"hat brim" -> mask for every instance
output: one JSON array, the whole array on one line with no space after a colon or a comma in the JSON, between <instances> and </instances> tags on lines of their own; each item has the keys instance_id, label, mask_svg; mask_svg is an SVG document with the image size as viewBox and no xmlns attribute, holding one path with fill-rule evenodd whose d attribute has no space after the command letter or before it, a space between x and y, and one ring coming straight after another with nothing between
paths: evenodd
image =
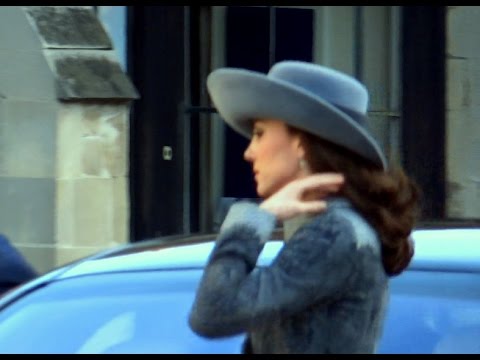
<instances>
[{"instance_id":1,"label":"hat brim","mask_svg":"<svg viewBox=\"0 0 480 360\"><path fill-rule=\"evenodd\" d=\"M252 119L265 118L273 118L281 120L290 125L314 134L322 138L343 146L386 169L386 160L380 148L373 137L360 125L346 113L338 109L326 101L312 95L301 88L281 80L269 77L265 74L243 69L224 68L213 71L207 79L207 87L214 105L221 116L234 130L248 138L252 137Z\"/></svg>"}]
</instances>

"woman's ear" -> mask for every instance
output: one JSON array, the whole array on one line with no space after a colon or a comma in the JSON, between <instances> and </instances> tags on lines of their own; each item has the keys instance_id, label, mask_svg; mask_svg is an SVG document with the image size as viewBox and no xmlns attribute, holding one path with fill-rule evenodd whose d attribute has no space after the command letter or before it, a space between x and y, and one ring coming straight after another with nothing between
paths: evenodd
<instances>
[{"instance_id":1,"label":"woman's ear","mask_svg":"<svg viewBox=\"0 0 480 360\"><path fill-rule=\"evenodd\" d=\"M301 159L305 158L306 152L302 137L298 134L296 135L295 136L295 141L294 141L297 154L297 156Z\"/></svg>"}]
</instances>

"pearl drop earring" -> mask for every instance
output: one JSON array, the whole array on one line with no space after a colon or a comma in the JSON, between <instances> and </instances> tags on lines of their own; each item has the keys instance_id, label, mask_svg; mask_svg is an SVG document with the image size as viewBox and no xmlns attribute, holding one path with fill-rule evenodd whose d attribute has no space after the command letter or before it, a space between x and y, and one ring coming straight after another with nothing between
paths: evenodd
<instances>
[{"instance_id":1,"label":"pearl drop earring","mask_svg":"<svg viewBox=\"0 0 480 360\"><path fill-rule=\"evenodd\" d=\"M308 167L308 165L305 159L301 158L299 161L299 165L300 169L306 171Z\"/></svg>"}]
</instances>

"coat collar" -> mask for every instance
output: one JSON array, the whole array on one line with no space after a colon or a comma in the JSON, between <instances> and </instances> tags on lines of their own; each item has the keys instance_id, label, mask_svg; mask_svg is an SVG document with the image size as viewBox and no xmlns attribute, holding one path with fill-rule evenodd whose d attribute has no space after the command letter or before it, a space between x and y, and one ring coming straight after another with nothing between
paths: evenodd
<instances>
[{"instance_id":1,"label":"coat collar","mask_svg":"<svg viewBox=\"0 0 480 360\"><path fill-rule=\"evenodd\" d=\"M313 219L317 215L311 215L303 214L287 220L283 222L284 241L288 242L295 232L301 227ZM332 197L327 198L327 211L337 208L352 207L348 199L344 197Z\"/></svg>"}]
</instances>

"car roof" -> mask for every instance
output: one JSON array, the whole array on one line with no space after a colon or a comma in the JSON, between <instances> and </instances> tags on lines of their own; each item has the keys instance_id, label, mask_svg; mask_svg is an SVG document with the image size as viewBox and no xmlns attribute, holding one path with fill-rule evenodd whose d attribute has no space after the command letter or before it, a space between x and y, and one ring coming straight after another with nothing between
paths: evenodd
<instances>
[{"instance_id":1,"label":"car roof","mask_svg":"<svg viewBox=\"0 0 480 360\"><path fill-rule=\"evenodd\" d=\"M199 269L203 268L214 245L215 233L198 236L175 235L175 237L144 241L138 243L128 244L76 262L65 268L57 277L62 278L98 273L126 271L189 269ZM480 228L458 228L454 229L423 229L415 230L412 235L415 245L415 255L409 267L412 270L429 270L442 269L446 271L467 271L480 272ZM283 245L283 241L278 237L268 242L261 254L258 265L267 265Z\"/></svg>"},{"instance_id":2,"label":"car roof","mask_svg":"<svg viewBox=\"0 0 480 360\"><path fill-rule=\"evenodd\" d=\"M414 231L412 235L415 243L415 254L412 262L410 266L411 270L435 270L440 268L446 271L463 271L480 272L480 228L453 228L451 229L424 229Z\"/></svg>"},{"instance_id":3,"label":"car roof","mask_svg":"<svg viewBox=\"0 0 480 360\"><path fill-rule=\"evenodd\" d=\"M109 272L126 271L157 270L190 269L202 269L206 263L209 255L213 248L214 242L213 238L205 242L189 244L173 244L168 247L145 249L142 251L99 258L87 260L77 264L61 274L61 278L97 273ZM269 262L283 245L283 241L275 240L267 243L261 254L261 259L258 265L263 265Z\"/></svg>"}]
</instances>

